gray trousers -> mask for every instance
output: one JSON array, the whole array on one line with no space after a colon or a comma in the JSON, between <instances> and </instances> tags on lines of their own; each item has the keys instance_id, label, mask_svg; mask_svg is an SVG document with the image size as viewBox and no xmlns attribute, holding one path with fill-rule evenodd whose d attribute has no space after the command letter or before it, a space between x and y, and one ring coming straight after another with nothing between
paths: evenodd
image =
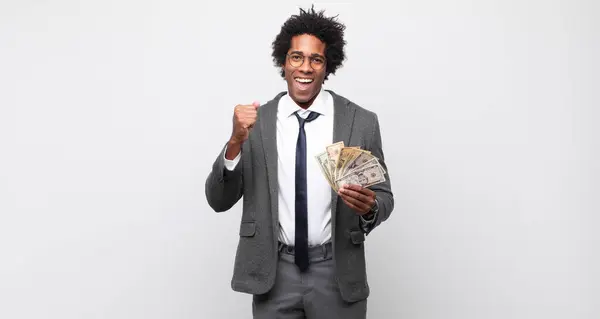
<instances>
[{"instance_id":1,"label":"gray trousers","mask_svg":"<svg viewBox=\"0 0 600 319\"><path fill-rule=\"evenodd\" d=\"M316 319L334 319L338 318L349 319L366 319L367 299L351 303L345 302L342 298L335 280L335 275L331 243L321 246L310 248L309 253L310 263L308 271L300 273L294 262L293 248L280 244L279 251L279 260L277 268L276 281L273 288L267 293L260 295L254 295L252 305L254 319L297 319L301 318Z\"/></svg>"}]
</instances>

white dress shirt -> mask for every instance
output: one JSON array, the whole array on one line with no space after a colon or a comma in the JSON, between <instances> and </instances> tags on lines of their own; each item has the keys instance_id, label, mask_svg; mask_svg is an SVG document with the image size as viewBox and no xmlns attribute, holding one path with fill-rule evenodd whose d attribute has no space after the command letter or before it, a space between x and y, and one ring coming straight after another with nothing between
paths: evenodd
<instances>
[{"instance_id":1,"label":"white dress shirt","mask_svg":"<svg viewBox=\"0 0 600 319\"><path fill-rule=\"evenodd\" d=\"M294 113L305 119L312 111L321 114L314 121L305 123L307 159L306 158L307 180L308 240L309 246L316 246L326 243L331 240L331 188L321 172L315 156L325 151L326 146L332 144L334 109L333 98L329 92L321 90L307 111L299 107L288 94L281 97L279 101L277 114L276 133L278 160L278 192L279 222L280 226L279 240L287 245L293 246L295 241L295 169L296 147L299 131L299 123ZM228 170L233 170L239 162L241 157L239 153L236 158L232 160L225 159L225 165Z\"/></svg>"}]
</instances>

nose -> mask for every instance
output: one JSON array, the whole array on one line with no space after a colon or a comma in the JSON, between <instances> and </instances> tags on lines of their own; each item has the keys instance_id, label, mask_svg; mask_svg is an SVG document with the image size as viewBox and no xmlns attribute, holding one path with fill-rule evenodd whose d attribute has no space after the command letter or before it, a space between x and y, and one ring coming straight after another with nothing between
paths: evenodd
<instances>
[{"instance_id":1,"label":"nose","mask_svg":"<svg viewBox=\"0 0 600 319\"><path fill-rule=\"evenodd\" d=\"M300 66L299 71L300 71L304 73L309 73L313 71L313 70L310 64L310 58L306 57L303 64Z\"/></svg>"}]
</instances>

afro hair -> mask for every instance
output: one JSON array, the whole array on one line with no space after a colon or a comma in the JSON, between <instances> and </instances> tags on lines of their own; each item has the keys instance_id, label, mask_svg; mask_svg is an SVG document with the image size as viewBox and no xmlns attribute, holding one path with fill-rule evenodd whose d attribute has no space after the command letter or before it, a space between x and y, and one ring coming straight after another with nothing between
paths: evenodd
<instances>
[{"instance_id":1,"label":"afro hair","mask_svg":"<svg viewBox=\"0 0 600 319\"><path fill-rule=\"evenodd\" d=\"M325 50L326 66L325 80L328 79L329 74L335 74L336 70L340 67L345 59L344 47L346 43L344 36L345 25L337 21L337 16L331 17L326 17L323 11L316 12L313 5L309 10L300 9L300 14L291 16L282 26L280 32L276 37L272 44L273 51L272 52L273 61L276 66L281 68L281 77L286 76L282 67L285 63L287 53L291 45L291 41L294 36L305 34L313 35L327 45Z\"/></svg>"}]
</instances>

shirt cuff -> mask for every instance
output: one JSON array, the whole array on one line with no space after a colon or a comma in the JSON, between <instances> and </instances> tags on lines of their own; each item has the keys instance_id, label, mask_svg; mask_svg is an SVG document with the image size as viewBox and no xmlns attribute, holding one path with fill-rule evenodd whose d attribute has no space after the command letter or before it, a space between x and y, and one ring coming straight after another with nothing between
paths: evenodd
<instances>
[{"instance_id":1,"label":"shirt cuff","mask_svg":"<svg viewBox=\"0 0 600 319\"><path fill-rule=\"evenodd\" d=\"M374 213L370 219L365 219L362 215L360 216L361 222L364 225L368 225L372 224L376 220L377 214L378 213Z\"/></svg>"},{"instance_id":2,"label":"shirt cuff","mask_svg":"<svg viewBox=\"0 0 600 319\"><path fill-rule=\"evenodd\" d=\"M364 215L361 215L360 218L361 225L366 226L368 226L374 223L377 217L378 213L378 202L376 198L375 201L373 214L370 214L370 218L366 219L365 217L364 219Z\"/></svg>"},{"instance_id":3,"label":"shirt cuff","mask_svg":"<svg viewBox=\"0 0 600 319\"><path fill-rule=\"evenodd\" d=\"M225 156L227 150L227 146L223 154L224 164L227 170L232 171L233 171L239 162L241 157L241 152L239 152L237 156L232 160L228 160Z\"/></svg>"}]
</instances>

